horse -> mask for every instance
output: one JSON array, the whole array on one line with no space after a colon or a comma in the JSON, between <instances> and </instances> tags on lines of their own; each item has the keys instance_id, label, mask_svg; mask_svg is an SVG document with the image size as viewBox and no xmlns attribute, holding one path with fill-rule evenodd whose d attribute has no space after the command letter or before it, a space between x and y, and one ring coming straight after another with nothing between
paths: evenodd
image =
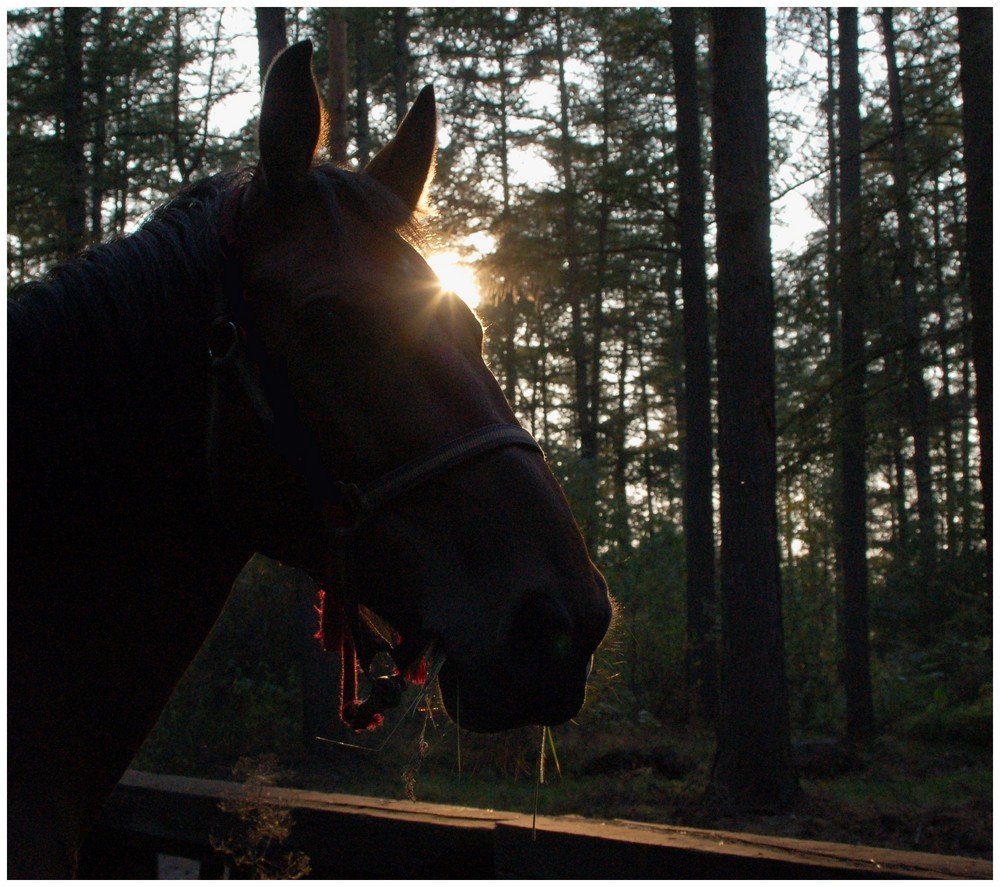
<instances>
[{"instance_id":1,"label":"horse","mask_svg":"<svg viewBox=\"0 0 1000 887\"><path fill-rule=\"evenodd\" d=\"M359 173L316 161L323 120L308 41L289 46L272 64L264 84L255 167L211 177L188 187L153 213L136 233L86 251L42 279L16 288L8 297L8 873L10 877L72 875L79 844L211 628L241 567L255 551L307 571L325 589L324 628L360 654L374 634L357 628L369 610L393 628L394 679L414 674L430 648L441 664L438 678L447 714L464 728L481 731L563 722L578 714L594 654L610 623L611 607L606 583L592 562L566 500L538 445L517 420L482 357L483 329L471 310L441 286L419 252L419 211L435 165L437 114L432 87L424 88L392 139ZM354 709L358 729L378 719Z\"/></svg>"}]
</instances>

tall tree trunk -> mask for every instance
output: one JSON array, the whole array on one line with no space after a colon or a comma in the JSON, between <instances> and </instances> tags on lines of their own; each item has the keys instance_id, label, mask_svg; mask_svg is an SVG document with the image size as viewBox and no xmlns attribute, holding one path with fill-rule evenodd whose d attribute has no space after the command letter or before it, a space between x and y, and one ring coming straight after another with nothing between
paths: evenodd
<instances>
[{"instance_id":1,"label":"tall tree trunk","mask_svg":"<svg viewBox=\"0 0 1000 887\"><path fill-rule=\"evenodd\" d=\"M587 424L594 438L593 448L596 455L597 449L596 435L600 424L602 404L602 373L604 338L604 301L607 282L608 244L611 209L611 200L605 183L610 175L611 135L614 100L611 94L610 73L611 62L605 53L601 71L601 132L600 159L602 172L598 179L599 188L596 253L594 265L594 286L591 304L591 323L590 354L588 363L587 399L588 419Z\"/></svg>"},{"instance_id":2,"label":"tall tree trunk","mask_svg":"<svg viewBox=\"0 0 1000 887\"><path fill-rule=\"evenodd\" d=\"M368 37L368 9L357 9L355 25L355 60L356 106L357 160L359 169L363 169L368 163L371 153L371 142L369 122L369 60Z\"/></svg>"},{"instance_id":3,"label":"tall tree trunk","mask_svg":"<svg viewBox=\"0 0 1000 887\"><path fill-rule=\"evenodd\" d=\"M258 41L260 83L263 85L268 68L276 55L287 46L286 21L286 11L284 7L255 7L255 19Z\"/></svg>"},{"instance_id":4,"label":"tall tree trunk","mask_svg":"<svg viewBox=\"0 0 1000 887\"><path fill-rule=\"evenodd\" d=\"M840 70L839 110L840 126L841 223L840 286L843 389L843 418L840 431L841 505L838 515L839 562L843 586L843 623L844 661L842 670L847 700L847 734L854 741L864 740L874 734L874 716L871 688L869 647L866 509L866 443L861 204L860 84L858 66L858 9L842 7L838 10Z\"/></svg>"},{"instance_id":5,"label":"tall tree trunk","mask_svg":"<svg viewBox=\"0 0 1000 887\"><path fill-rule=\"evenodd\" d=\"M114 175L114 206L112 216L112 230L115 235L120 236L124 234L127 218L128 197L130 186L129 172L132 166L130 151L132 140L118 137L115 142L116 148ZM126 129L133 119L132 77L131 72L125 71L122 86L123 105L120 112L121 128Z\"/></svg>"},{"instance_id":6,"label":"tall tree trunk","mask_svg":"<svg viewBox=\"0 0 1000 887\"><path fill-rule=\"evenodd\" d=\"M681 283L683 298L684 398L684 532L686 549L687 645L686 663L688 683L701 717L714 722L718 707L718 659L714 627L716 602L712 486L711 366L705 244L705 188L702 162L694 13L690 8L671 8L671 33L677 124L678 225L681 259Z\"/></svg>"},{"instance_id":7,"label":"tall tree trunk","mask_svg":"<svg viewBox=\"0 0 1000 887\"><path fill-rule=\"evenodd\" d=\"M771 275L766 26L764 9L712 10L714 37L711 59L713 77L712 128L716 204L719 322L717 338L721 515L721 602L723 655L718 740L709 789L717 798L740 807L787 807L801 794L792 761L783 633L777 535L773 285Z\"/></svg>"},{"instance_id":8,"label":"tall tree trunk","mask_svg":"<svg viewBox=\"0 0 1000 887\"><path fill-rule=\"evenodd\" d=\"M508 59L502 41L498 47L499 85L499 101L496 113L499 130L499 157L501 180L501 210L497 228L498 242L503 246L510 231L512 208L511 203L512 195L510 169L510 126L511 110ZM504 393L509 403L516 409L518 374L517 347L517 288L513 280L503 278L499 297L503 356L502 360Z\"/></svg>"},{"instance_id":9,"label":"tall tree trunk","mask_svg":"<svg viewBox=\"0 0 1000 887\"><path fill-rule=\"evenodd\" d=\"M827 360L830 378L836 378L840 372L841 360L839 278L838 262L839 246L839 179L837 123L836 43L834 34L835 10L827 7L824 11L826 80L825 115L829 175L826 187L827 205L825 269L826 273L827 331L830 345ZM840 459L836 456L832 459L829 489L826 505L829 514L836 514L839 507L842 484ZM835 396L829 399L829 424L834 429L840 420L841 405ZM835 539L832 546L836 550Z\"/></svg>"},{"instance_id":10,"label":"tall tree trunk","mask_svg":"<svg viewBox=\"0 0 1000 887\"><path fill-rule=\"evenodd\" d=\"M965 163L967 187L967 258L972 311L972 348L976 379L976 413L980 444L981 476L987 550L992 551L992 317L993 311L992 242L992 158L993 154L992 39L993 10L988 7L958 9Z\"/></svg>"},{"instance_id":11,"label":"tall tree trunk","mask_svg":"<svg viewBox=\"0 0 1000 887\"><path fill-rule=\"evenodd\" d=\"M937 300L938 323L937 328L942 383L940 396L942 408L942 437L944 461L945 507L945 537L949 560L953 561L958 552L958 538L956 522L957 510L956 473L953 429L952 370L949 351L951 334L948 325L947 289L944 278L944 262L942 240L942 221L939 171L935 171L933 189L932 216L934 283Z\"/></svg>"},{"instance_id":12,"label":"tall tree trunk","mask_svg":"<svg viewBox=\"0 0 1000 887\"><path fill-rule=\"evenodd\" d=\"M895 521L894 555L899 565L905 565L910 548L908 511L906 493L905 458L903 452L904 437L901 428L894 423L891 435L892 446L891 483L891 491Z\"/></svg>"},{"instance_id":13,"label":"tall tree trunk","mask_svg":"<svg viewBox=\"0 0 1000 887\"><path fill-rule=\"evenodd\" d=\"M77 7L67 7L62 10L63 87L62 122L64 185L63 209L64 231L62 252L64 256L72 256L81 250L85 242L85 170L83 116L83 46L82 31L86 9Z\"/></svg>"},{"instance_id":14,"label":"tall tree trunk","mask_svg":"<svg viewBox=\"0 0 1000 887\"><path fill-rule=\"evenodd\" d=\"M840 360L840 347L838 277L837 267L839 218L838 214L839 180L836 107L837 103L837 88L835 72L836 62L835 41L833 33L834 10L828 7L825 11L826 29L826 99L825 103L827 139L827 154L829 165L829 177L827 185L827 243L826 262L828 313L828 332L831 344L831 366L838 367ZM833 487L840 486L838 480Z\"/></svg>"},{"instance_id":15,"label":"tall tree trunk","mask_svg":"<svg viewBox=\"0 0 1000 887\"><path fill-rule=\"evenodd\" d=\"M622 331L621 346L617 375L618 380L615 416L611 426L613 499L614 503L613 515L609 536L614 542L618 561L623 564L631 552L631 538L627 490L628 460L627 435L629 420L627 409L628 390L627 379L629 360L629 330ZM623 298L623 317L631 315L627 291Z\"/></svg>"},{"instance_id":16,"label":"tall tree trunk","mask_svg":"<svg viewBox=\"0 0 1000 887\"><path fill-rule=\"evenodd\" d=\"M181 8L174 8L171 13L172 23L172 38L170 62L170 104L171 126L170 131L171 155L183 185L190 181L193 166L188 157L189 144L186 134L182 132L180 99L181 95L181 77L185 52L182 28L183 15Z\"/></svg>"},{"instance_id":17,"label":"tall tree trunk","mask_svg":"<svg viewBox=\"0 0 1000 887\"><path fill-rule=\"evenodd\" d=\"M393 76L395 101L396 121L398 127L409 108L408 86L409 78L409 42L410 24L406 7L397 7L392 11L393 33Z\"/></svg>"},{"instance_id":18,"label":"tall tree trunk","mask_svg":"<svg viewBox=\"0 0 1000 887\"><path fill-rule=\"evenodd\" d=\"M905 137L905 122L901 84L895 50L895 35L891 8L883 8L881 15L888 75L893 154L893 186L898 229L898 265L902 297L902 323L905 342L903 353L908 403L909 423L914 445L914 474L916 479L918 520L921 561L926 570L933 565L936 551L935 526L928 415L928 395L923 376L923 363L920 346L921 328L916 288L913 222Z\"/></svg>"},{"instance_id":19,"label":"tall tree trunk","mask_svg":"<svg viewBox=\"0 0 1000 887\"><path fill-rule=\"evenodd\" d=\"M343 15L334 8L329 8L327 23L328 79L327 107L329 116L328 147L331 160L338 165L346 165L348 154L348 136L347 117L348 113L347 50L347 25Z\"/></svg>"},{"instance_id":20,"label":"tall tree trunk","mask_svg":"<svg viewBox=\"0 0 1000 887\"><path fill-rule=\"evenodd\" d=\"M106 185L105 160L106 125L108 112L107 97L110 63L108 45L114 10L108 7L101 7L99 12L94 59L93 89L94 97L94 137L90 153L91 184L90 189L90 235L92 242L101 242L104 236L103 225L103 207Z\"/></svg>"},{"instance_id":21,"label":"tall tree trunk","mask_svg":"<svg viewBox=\"0 0 1000 887\"><path fill-rule=\"evenodd\" d=\"M564 293L569 303L571 324L570 338L574 373L575 408L579 450L586 500L578 505L583 531L588 543L593 543L595 535L595 520L597 460L598 450L596 428L592 427L588 381L588 353L584 328L582 289L580 266L578 224L578 197L573 166L568 83L566 77L566 43L563 14L561 8L554 11L556 31L556 51L560 108L559 125L559 159L563 190L563 244L566 255L564 282Z\"/></svg>"},{"instance_id":22,"label":"tall tree trunk","mask_svg":"<svg viewBox=\"0 0 1000 887\"><path fill-rule=\"evenodd\" d=\"M642 440L649 441L653 437L650 420L650 404L648 375L645 364L645 356L641 337L637 335L635 348L639 387L639 404L643 433ZM651 454L649 447L642 447L642 472L645 494L647 540L653 541L656 525L656 515L654 491L654 474Z\"/></svg>"}]
</instances>

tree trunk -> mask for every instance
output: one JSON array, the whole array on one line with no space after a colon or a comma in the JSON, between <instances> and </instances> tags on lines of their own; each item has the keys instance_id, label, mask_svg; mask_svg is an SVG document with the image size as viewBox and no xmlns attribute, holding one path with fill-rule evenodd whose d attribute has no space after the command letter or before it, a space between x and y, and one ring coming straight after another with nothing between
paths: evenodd
<instances>
[{"instance_id":1,"label":"tree trunk","mask_svg":"<svg viewBox=\"0 0 1000 887\"><path fill-rule=\"evenodd\" d=\"M992 73L992 33L993 11L990 7L958 9L967 201L967 259L972 310L972 348L976 379L976 412L979 437L986 545L989 552L992 547L992 316L993 310L992 243L992 124L993 120Z\"/></svg>"},{"instance_id":2,"label":"tree trunk","mask_svg":"<svg viewBox=\"0 0 1000 887\"><path fill-rule=\"evenodd\" d=\"M409 107L408 89L409 73L409 22L407 8L400 7L393 10L392 16L393 26L393 73L396 119L397 127L401 122Z\"/></svg>"},{"instance_id":3,"label":"tree trunk","mask_svg":"<svg viewBox=\"0 0 1000 887\"><path fill-rule=\"evenodd\" d=\"M557 66L560 107L559 125L559 156L563 193L563 246L566 257L563 290L569 303L571 324L570 344L574 373L575 410L581 470L585 501L575 503L585 537L591 545L596 535L595 519L597 460L598 449L596 428L592 426L589 391L588 355L584 325L579 249L577 194L573 165L569 102L569 89L566 77L566 44L562 9L556 8L555 13Z\"/></svg>"},{"instance_id":4,"label":"tree trunk","mask_svg":"<svg viewBox=\"0 0 1000 887\"><path fill-rule=\"evenodd\" d=\"M182 9L176 8L171 11L172 25L172 40L170 60L170 105L171 125L170 130L171 156L178 171L182 184L188 184L193 170L193 164L189 161L188 154L189 145L186 133L182 133L180 100L181 92L181 80L184 52L184 36L182 30Z\"/></svg>"},{"instance_id":5,"label":"tree trunk","mask_svg":"<svg viewBox=\"0 0 1000 887\"><path fill-rule=\"evenodd\" d=\"M255 18L258 42L260 83L263 86L267 71L275 56L288 45L286 32L285 7L255 7Z\"/></svg>"},{"instance_id":6,"label":"tree trunk","mask_svg":"<svg viewBox=\"0 0 1000 887\"><path fill-rule=\"evenodd\" d=\"M602 403L602 372L604 340L604 302L607 283L608 245L611 210L611 201L606 183L611 173L610 144L614 103L610 85L610 61L605 54L601 72L601 140L600 151L601 173L598 178L600 193L598 207L596 254L594 262L594 283L591 311L590 357L588 363L587 399L588 419L587 424L593 436L593 451L597 453L597 430L600 426Z\"/></svg>"},{"instance_id":7,"label":"tree trunk","mask_svg":"<svg viewBox=\"0 0 1000 887\"><path fill-rule=\"evenodd\" d=\"M839 182L837 118L836 43L834 34L835 10L827 7L824 11L825 33L826 94L824 103L827 143L827 158L829 166L829 176L826 186L827 205L825 266L827 307L826 320L830 346L827 361L830 378L839 376L841 363L839 278L838 262L839 246ZM842 485L840 459L836 455L831 461L831 476L825 505L828 514L836 514L839 507ZM829 426L834 429L840 420L841 404L836 397L831 397L829 403ZM835 551L835 540L830 540Z\"/></svg>"},{"instance_id":8,"label":"tree trunk","mask_svg":"<svg viewBox=\"0 0 1000 887\"><path fill-rule=\"evenodd\" d=\"M867 576L865 370L862 273L860 96L858 65L857 8L842 7L838 11L840 62L840 124L841 228L840 280L842 369L844 381L843 418L840 432L841 494L838 528L840 570L843 586L843 622L844 662L842 671L847 698L847 735L854 741L866 740L875 732L870 673Z\"/></svg>"},{"instance_id":9,"label":"tree trunk","mask_svg":"<svg viewBox=\"0 0 1000 887\"><path fill-rule=\"evenodd\" d=\"M906 563L910 546L909 533L909 524L906 494L905 461L903 453L903 431L895 424L891 436L892 443L891 486L895 528L893 548L898 564L902 565Z\"/></svg>"},{"instance_id":10,"label":"tree trunk","mask_svg":"<svg viewBox=\"0 0 1000 887\"><path fill-rule=\"evenodd\" d=\"M501 41L498 48L499 82L499 104L495 111L499 129L499 155L502 203L497 233L499 244L504 245L510 231L512 209L511 205L512 193L510 177L510 88L507 56ZM503 355L503 381L505 397L516 411L518 372L517 349L517 289L513 280L504 277L501 281L501 288L499 296Z\"/></svg>"},{"instance_id":11,"label":"tree trunk","mask_svg":"<svg viewBox=\"0 0 1000 887\"><path fill-rule=\"evenodd\" d=\"M368 18L366 9L357 9L356 13L358 17L355 26L355 59L356 105L357 159L358 169L363 169L368 163L371 153L371 142L369 122L369 57L367 24Z\"/></svg>"},{"instance_id":12,"label":"tree trunk","mask_svg":"<svg viewBox=\"0 0 1000 887\"><path fill-rule=\"evenodd\" d=\"M347 27L345 19L334 7L328 11L327 30L328 68L328 88L327 105L329 117L328 147L331 160L338 165L346 165L348 154L348 138L347 115L348 111L347 54Z\"/></svg>"},{"instance_id":13,"label":"tree trunk","mask_svg":"<svg viewBox=\"0 0 1000 887\"><path fill-rule=\"evenodd\" d=\"M759 9L712 10L714 41L711 55L713 76L712 127L716 204L719 322L717 338L721 515L721 599L723 654L718 740L710 781L710 793L719 800L741 808L787 808L801 794L792 761L779 575L776 500L775 394L773 331L774 313L770 247L770 215L765 12Z\"/></svg>"},{"instance_id":14,"label":"tree trunk","mask_svg":"<svg viewBox=\"0 0 1000 887\"><path fill-rule=\"evenodd\" d=\"M909 423L914 445L914 474L916 479L920 558L925 570L931 568L935 559L935 525L928 418L928 394L923 377L922 358L920 345L921 328L916 289L913 221L905 136L905 122L901 84L895 50L895 36L891 8L883 8L881 15L888 75L893 155L893 189L899 236L897 263L902 294L902 324L905 343L903 354L908 403Z\"/></svg>"},{"instance_id":15,"label":"tree trunk","mask_svg":"<svg viewBox=\"0 0 1000 887\"><path fill-rule=\"evenodd\" d=\"M677 122L678 227L680 244L683 309L684 381L684 530L686 549L687 629L687 681L701 717L714 723L718 706L718 659L714 627L716 602L712 486L711 367L705 245L705 190L701 154L701 123L699 109L694 13L690 8L671 8L671 34Z\"/></svg>"},{"instance_id":16,"label":"tree trunk","mask_svg":"<svg viewBox=\"0 0 1000 887\"><path fill-rule=\"evenodd\" d=\"M945 508L945 539L949 561L953 561L958 552L958 537L956 524L957 502L953 425L952 372L949 349L951 335L948 325L947 289L944 278L944 262L942 240L941 200L939 171L935 171L933 189L932 218L934 283L937 300L938 323L937 329L942 381L940 396L942 408L942 437L944 461Z\"/></svg>"},{"instance_id":17,"label":"tree trunk","mask_svg":"<svg viewBox=\"0 0 1000 887\"><path fill-rule=\"evenodd\" d=\"M90 154L91 183L90 190L90 235L92 242L98 243L103 240L103 207L106 184L105 161L106 123L108 111L107 100L110 61L108 53L108 45L114 10L108 7L100 7L94 61L94 137Z\"/></svg>"},{"instance_id":18,"label":"tree trunk","mask_svg":"<svg viewBox=\"0 0 1000 887\"><path fill-rule=\"evenodd\" d=\"M112 230L115 235L120 236L124 234L127 218L127 208L130 185L129 173L132 167L130 150L133 140L118 137L115 142L116 148L114 175L114 207L112 215ZM126 129L133 122L132 72L126 71L123 78L122 88L123 104L120 114L120 127Z\"/></svg>"},{"instance_id":19,"label":"tree trunk","mask_svg":"<svg viewBox=\"0 0 1000 887\"><path fill-rule=\"evenodd\" d=\"M629 330L623 330L617 373L618 380L615 416L611 426L612 470L612 493L614 505L611 524L608 530L608 538L614 542L617 560L624 565L631 552L631 538L627 489L628 461L627 434L629 422L627 409L628 391L627 379L629 360ZM623 297L623 316L630 316L627 291Z\"/></svg>"},{"instance_id":20,"label":"tree trunk","mask_svg":"<svg viewBox=\"0 0 1000 887\"><path fill-rule=\"evenodd\" d=\"M963 551L970 551L978 540L973 530L975 509L973 504L975 499L974 484L972 477L972 421L975 410L972 405L975 399L973 391L973 367L967 352L962 360L962 390L963 394L962 423L960 441L960 461L962 469L961 522L963 533ZM963 324L971 325L970 313L967 308L963 312Z\"/></svg>"},{"instance_id":21,"label":"tree trunk","mask_svg":"<svg viewBox=\"0 0 1000 887\"><path fill-rule=\"evenodd\" d=\"M77 7L67 7L62 10L63 36L63 82L62 127L64 186L63 210L64 232L62 253L66 257L74 256L85 244L85 219L86 207L84 173L85 169L83 120L83 48L82 29L86 9Z\"/></svg>"},{"instance_id":22,"label":"tree trunk","mask_svg":"<svg viewBox=\"0 0 1000 887\"><path fill-rule=\"evenodd\" d=\"M641 337L637 336L636 346L636 358L639 387L639 403L644 441L649 441L653 436L650 419L651 406L649 392L649 381L645 363L645 357ZM654 471L652 457L649 447L642 447L642 471L645 494L647 541L653 541L657 527L654 488Z\"/></svg>"},{"instance_id":23,"label":"tree trunk","mask_svg":"<svg viewBox=\"0 0 1000 887\"><path fill-rule=\"evenodd\" d=\"M826 259L828 314L828 332L831 344L831 363L833 367L839 366L840 358L839 302L837 277L839 188L838 151L836 129L836 105L837 87L835 75L836 59L835 44L833 33L834 10L827 7L825 11L826 25L826 76L827 86L825 107L828 159L830 171L827 187L827 246ZM839 487L839 479L834 484L835 489Z\"/></svg>"}]
</instances>

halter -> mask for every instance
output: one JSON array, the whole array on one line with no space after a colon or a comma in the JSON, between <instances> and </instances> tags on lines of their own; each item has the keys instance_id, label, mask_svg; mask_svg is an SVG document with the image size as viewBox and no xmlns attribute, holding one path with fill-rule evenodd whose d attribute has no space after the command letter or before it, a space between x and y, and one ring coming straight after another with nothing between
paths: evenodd
<instances>
[{"instance_id":1,"label":"halter","mask_svg":"<svg viewBox=\"0 0 1000 887\"><path fill-rule=\"evenodd\" d=\"M331 553L326 575L338 584L336 599L321 590L319 638L327 650L340 648L342 658L341 681L341 718L355 730L372 730L382 722L382 711L398 701L407 681L422 683L426 639L412 638L394 645L367 618L352 590L353 542L357 529L401 496L486 453L515 445L543 452L532 436L517 424L501 423L480 427L387 472L366 485L336 480L326 469L316 438L299 416L286 376L268 354L245 296L235 219L245 185L240 185L230 195L220 213L220 240L223 257L223 281L208 330L208 356L213 379L207 443L208 471L213 493L217 486L216 446L224 379L238 382L274 448L301 478L322 521ZM358 660L372 681L373 691L367 700L356 699ZM383 653L390 657L394 673L373 674L373 662Z\"/></svg>"}]
</instances>

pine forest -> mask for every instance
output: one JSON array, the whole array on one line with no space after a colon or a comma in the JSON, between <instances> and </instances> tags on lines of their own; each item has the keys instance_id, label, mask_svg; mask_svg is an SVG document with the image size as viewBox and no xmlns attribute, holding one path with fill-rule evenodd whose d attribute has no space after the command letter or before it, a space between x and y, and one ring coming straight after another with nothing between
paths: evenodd
<instances>
[{"instance_id":1,"label":"pine forest","mask_svg":"<svg viewBox=\"0 0 1000 887\"><path fill-rule=\"evenodd\" d=\"M423 247L445 284L470 302L484 325L487 362L520 421L543 446L617 603L615 624L599 655L584 712L546 738L559 759L539 797L548 812L746 828L992 858L992 10L984 7L730 9L641 7L23 8L7 10L7 286L36 277L91 244L125 235L179 189L208 175L253 163L261 77L278 48L308 37L328 118L327 157L359 170L388 139L424 84L433 84L439 111L439 148ZM239 759L273 753L314 787L530 810L538 753L538 729L492 737L462 736L462 781L455 778L454 728L442 724L419 773L409 764L418 740L404 730L375 758L311 739L329 728L322 693L333 668L310 641L311 584L305 576L258 557L246 567L224 614L135 765L225 779Z\"/></svg>"}]
</instances>

